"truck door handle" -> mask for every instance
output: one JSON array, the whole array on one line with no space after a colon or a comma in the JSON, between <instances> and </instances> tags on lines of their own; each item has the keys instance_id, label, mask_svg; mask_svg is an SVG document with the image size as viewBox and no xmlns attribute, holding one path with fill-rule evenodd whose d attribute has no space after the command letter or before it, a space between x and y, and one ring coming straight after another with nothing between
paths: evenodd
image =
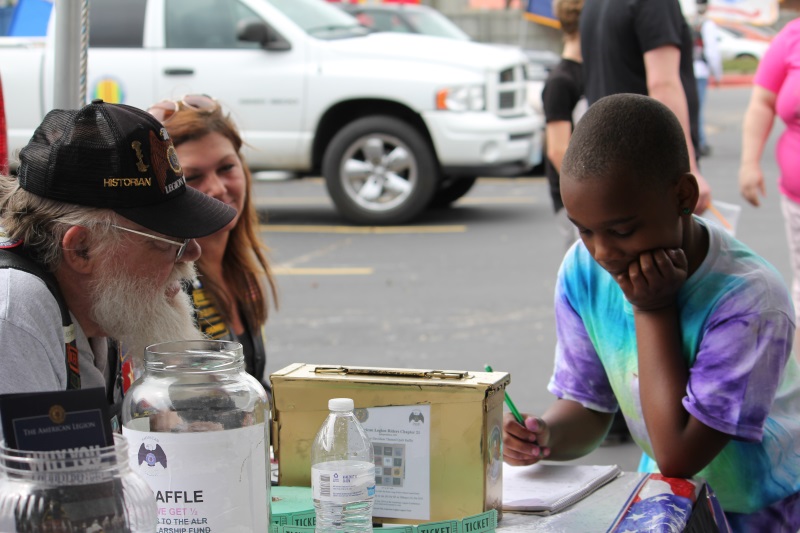
<instances>
[{"instance_id":1,"label":"truck door handle","mask_svg":"<svg viewBox=\"0 0 800 533\"><path fill-rule=\"evenodd\" d=\"M190 75L194 74L194 69L188 68L168 68L164 70L164 74L169 76L178 75Z\"/></svg>"}]
</instances>

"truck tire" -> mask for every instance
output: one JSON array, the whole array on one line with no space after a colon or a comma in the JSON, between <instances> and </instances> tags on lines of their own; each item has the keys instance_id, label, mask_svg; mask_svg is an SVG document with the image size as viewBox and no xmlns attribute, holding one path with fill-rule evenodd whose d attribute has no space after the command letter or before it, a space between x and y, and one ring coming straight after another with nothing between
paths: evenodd
<instances>
[{"instance_id":1,"label":"truck tire","mask_svg":"<svg viewBox=\"0 0 800 533\"><path fill-rule=\"evenodd\" d=\"M438 180L438 165L432 148L424 136L407 123L391 116L372 116L355 120L336 133L325 151L322 164L322 171L329 194L341 215L354 223L372 225L387 225L400 224L410 221L428 206L437 188Z\"/></svg>"},{"instance_id":2,"label":"truck tire","mask_svg":"<svg viewBox=\"0 0 800 533\"><path fill-rule=\"evenodd\" d=\"M463 178L455 178L441 181L438 189L435 193L429 205L430 208L446 208L469 192L476 182L478 177L467 177Z\"/></svg>"}]
</instances>

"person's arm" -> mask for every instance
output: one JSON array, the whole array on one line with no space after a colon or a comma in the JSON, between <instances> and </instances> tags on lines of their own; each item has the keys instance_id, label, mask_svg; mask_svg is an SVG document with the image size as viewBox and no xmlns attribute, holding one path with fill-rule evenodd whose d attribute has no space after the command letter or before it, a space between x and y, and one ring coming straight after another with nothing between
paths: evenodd
<instances>
[{"instance_id":1,"label":"person's arm","mask_svg":"<svg viewBox=\"0 0 800 533\"><path fill-rule=\"evenodd\" d=\"M546 124L546 138L547 156L553 166L560 175L561 172L561 165L572 134L572 124L568 121L553 121Z\"/></svg>"},{"instance_id":2,"label":"person's arm","mask_svg":"<svg viewBox=\"0 0 800 533\"><path fill-rule=\"evenodd\" d=\"M63 390L67 388L67 380L65 348L59 305L42 280L30 273L10 268L0 269L0 285L5 296L0 301L0 337L3 343L3 353L0 359L0 394L54 390Z\"/></svg>"},{"instance_id":3,"label":"person's arm","mask_svg":"<svg viewBox=\"0 0 800 533\"><path fill-rule=\"evenodd\" d=\"M730 436L707 426L690 414L683 405L690 371L682 354L682 340L677 295L688 274L686 257L681 249L668 250L660 249L641 254L638 262L632 263L627 274L617 275L617 281L633 307L638 351L638 365L640 396L643 414L656 462L662 474L671 477L691 477L708 465L729 441Z\"/></svg>"},{"instance_id":4,"label":"person's arm","mask_svg":"<svg viewBox=\"0 0 800 533\"><path fill-rule=\"evenodd\" d=\"M748 107L743 121L742 147L739 174L739 185L741 195L754 206L760 206L760 196L765 196L766 192L763 173L760 163L761 156L774 122L775 112L776 93L754 84Z\"/></svg>"},{"instance_id":5,"label":"person's arm","mask_svg":"<svg viewBox=\"0 0 800 533\"><path fill-rule=\"evenodd\" d=\"M600 444L607 433L613 420L613 413L606 413L589 409L572 400L559 399L541 416L550 432L547 443L550 449L549 458L555 460L569 460L584 456L592 451Z\"/></svg>"},{"instance_id":6,"label":"person's arm","mask_svg":"<svg viewBox=\"0 0 800 533\"><path fill-rule=\"evenodd\" d=\"M520 424L510 415L505 417L503 426L504 438L504 459L514 465L532 464L544 458L567 460L587 454L598 446L610 427L613 417L612 413L618 405L604 368L596 352L579 310L571 303L569 286L574 278L580 278L580 273L575 265L577 250L573 248L566 256L558 275L555 302L556 329L558 338L553 373L547 389L559 399L539 418L523 414L524 424Z\"/></svg>"},{"instance_id":7,"label":"person's arm","mask_svg":"<svg viewBox=\"0 0 800 533\"><path fill-rule=\"evenodd\" d=\"M697 179L700 190L700 197L695 209L695 213L703 213L710 202L711 194L711 188L700 173L697 164L692 138L687 100L680 77L680 48L667 44L644 53L644 59L648 90L648 95L658 100L672 110L679 120L683 129L690 160L690 171Z\"/></svg>"},{"instance_id":8,"label":"person's arm","mask_svg":"<svg viewBox=\"0 0 800 533\"><path fill-rule=\"evenodd\" d=\"M503 421L504 460L513 465L533 464L544 458L567 460L585 455L598 446L610 428L614 412L619 406L604 367L597 353L580 312L582 306L573 304L581 299L575 292L575 284L581 286L585 272L581 271L579 255L589 253L580 248L572 248L566 255L559 271L556 285L555 308L556 328L558 339L553 372L547 389L559 399L539 418L523 414L524 424L520 424L509 413Z\"/></svg>"},{"instance_id":9,"label":"person's arm","mask_svg":"<svg viewBox=\"0 0 800 533\"><path fill-rule=\"evenodd\" d=\"M638 310L634 313L638 346L639 378L643 414L657 464L664 475L671 477L691 477L708 465L729 441L730 436L708 427L687 412L682 403L688 381L688 369L681 353L681 339L677 305L673 304L665 308L649 311Z\"/></svg>"},{"instance_id":10,"label":"person's arm","mask_svg":"<svg viewBox=\"0 0 800 533\"><path fill-rule=\"evenodd\" d=\"M572 400L559 399L539 418L523 413L525 424L521 425L516 421L511 413L506 413L503 423L504 459L507 463L514 465L531 465L543 459L558 460L569 460L584 456L596 448L607 433L613 419L613 414L591 410Z\"/></svg>"}]
</instances>

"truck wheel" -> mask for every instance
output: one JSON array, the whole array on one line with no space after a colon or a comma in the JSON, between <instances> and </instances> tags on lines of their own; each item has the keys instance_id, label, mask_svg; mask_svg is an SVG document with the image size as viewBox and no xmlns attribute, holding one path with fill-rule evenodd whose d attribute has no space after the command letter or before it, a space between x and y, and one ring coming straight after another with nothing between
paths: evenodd
<instances>
[{"instance_id":1,"label":"truck wheel","mask_svg":"<svg viewBox=\"0 0 800 533\"><path fill-rule=\"evenodd\" d=\"M477 177L467 177L463 178L456 178L442 181L434 195L429 205L430 208L444 208L448 207L454 202L469 192L476 182Z\"/></svg>"},{"instance_id":2,"label":"truck wheel","mask_svg":"<svg viewBox=\"0 0 800 533\"><path fill-rule=\"evenodd\" d=\"M334 136L326 150L323 158L322 169L329 195L342 215L350 221L361 224L386 225L403 223L412 219L428 206L438 184L438 167L432 148L419 132L405 122L389 116L372 116L356 120L346 126Z\"/></svg>"}]
</instances>

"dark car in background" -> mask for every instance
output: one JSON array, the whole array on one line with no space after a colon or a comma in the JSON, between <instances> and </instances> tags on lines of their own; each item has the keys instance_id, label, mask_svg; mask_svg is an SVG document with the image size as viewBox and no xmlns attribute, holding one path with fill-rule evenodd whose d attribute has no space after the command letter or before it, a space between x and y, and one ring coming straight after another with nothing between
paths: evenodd
<instances>
[{"instance_id":1,"label":"dark car in background","mask_svg":"<svg viewBox=\"0 0 800 533\"><path fill-rule=\"evenodd\" d=\"M363 25L376 31L382 31L412 33L418 33L427 35L458 39L468 41L473 39L458 26L439 11L427 6L416 4L390 4L376 5L354 4L340 4L340 7L352 15Z\"/></svg>"},{"instance_id":2,"label":"dark car in background","mask_svg":"<svg viewBox=\"0 0 800 533\"><path fill-rule=\"evenodd\" d=\"M470 41L472 37L446 16L437 10L426 5L397 3L377 4L353 4L337 3L338 6L352 15L363 25L375 31L414 33ZM560 61L559 55L549 50L522 49L530 61L530 76L532 80L544 81L550 69Z\"/></svg>"}]
</instances>

